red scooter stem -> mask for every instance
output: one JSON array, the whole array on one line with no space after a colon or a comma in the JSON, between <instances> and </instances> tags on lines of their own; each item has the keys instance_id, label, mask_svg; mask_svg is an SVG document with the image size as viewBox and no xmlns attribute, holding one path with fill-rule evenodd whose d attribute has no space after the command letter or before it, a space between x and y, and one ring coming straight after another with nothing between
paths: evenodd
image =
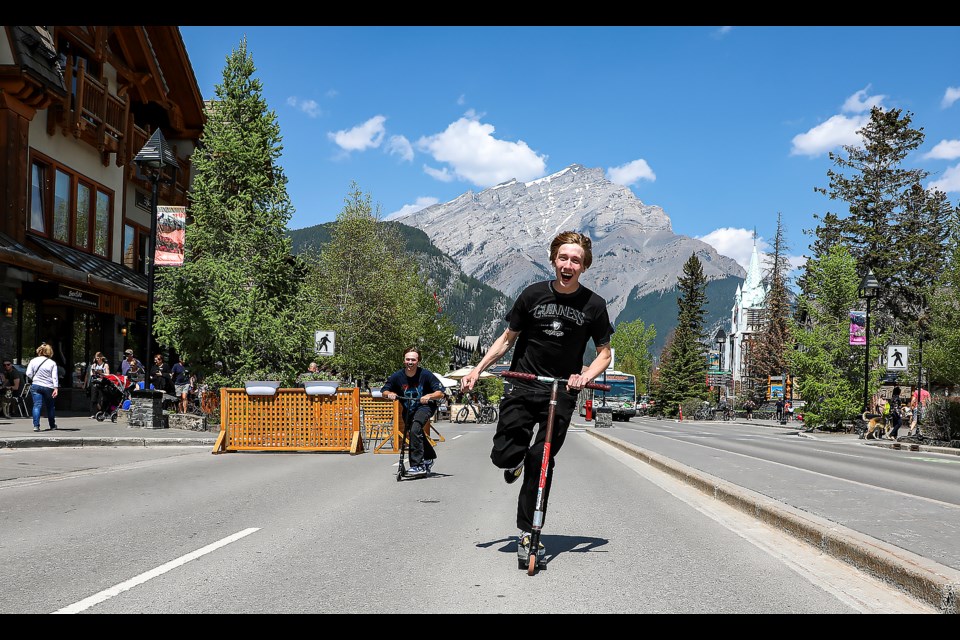
<instances>
[{"instance_id":1,"label":"red scooter stem","mask_svg":"<svg viewBox=\"0 0 960 640\"><path fill-rule=\"evenodd\" d=\"M545 515L545 497L549 467L553 429L559 385L563 379L519 372L506 371L501 374L505 377L528 380L535 380L551 384L551 392L539 479L530 541L530 552L528 558L528 575L532 576L536 572L540 538ZM604 384L588 383L585 387L609 392L611 386Z\"/></svg>"}]
</instances>

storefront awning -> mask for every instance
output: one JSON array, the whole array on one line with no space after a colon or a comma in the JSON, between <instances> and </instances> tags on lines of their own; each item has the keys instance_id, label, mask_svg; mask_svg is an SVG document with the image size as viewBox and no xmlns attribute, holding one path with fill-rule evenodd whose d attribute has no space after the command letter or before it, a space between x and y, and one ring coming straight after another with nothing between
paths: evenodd
<instances>
[{"instance_id":1,"label":"storefront awning","mask_svg":"<svg viewBox=\"0 0 960 640\"><path fill-rule=\"evenodd\" d=\"M29 241L37 245L52 256L62 261L68 266L91 275L145 293L148 285L148 280L146 275L138 273L124 266L98 256L91 254L57 243L45 238L34 236L29 236Z\"/></svg>"}]
</instances>

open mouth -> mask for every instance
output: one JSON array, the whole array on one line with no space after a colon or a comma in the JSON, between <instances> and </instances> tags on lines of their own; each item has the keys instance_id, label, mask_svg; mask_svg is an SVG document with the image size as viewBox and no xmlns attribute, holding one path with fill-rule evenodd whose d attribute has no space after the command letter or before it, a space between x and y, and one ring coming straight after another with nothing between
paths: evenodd
<instances>
[{"instance_id":1,"label":"open mouth","mask_svg":"<svg viewBox=\"0 0 960 640\"><path fill-rule=\"evenodd\" d=\"M565 272L561 271L560 278L563 284L567 284L574 278L573 273Z\"/></svg>"}]
</instances>

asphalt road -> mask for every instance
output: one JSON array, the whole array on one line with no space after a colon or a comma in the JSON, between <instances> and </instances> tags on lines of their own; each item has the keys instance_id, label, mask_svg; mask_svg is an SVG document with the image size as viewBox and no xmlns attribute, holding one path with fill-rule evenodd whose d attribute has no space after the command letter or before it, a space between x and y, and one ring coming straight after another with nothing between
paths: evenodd
<instances>
[{"instance_id":1,"label":"asphalt road","mask_svg":"<svg viewBox=\"0 0 960 640\"><path fill-rule=\"evenodd\" d=\"M395 455L255 452L212 455L206 447L70 447L0 450L0 581L0 613L784 613L929 612L933 609L699 492L575 428L559 456L543 537L549 568L531 577L516 567L514 528L517 485L506 485L488 459L492 425L439 425L447 440L438 446L439 459L432 477L396 483Z\"/></svg>"}]
</instances>

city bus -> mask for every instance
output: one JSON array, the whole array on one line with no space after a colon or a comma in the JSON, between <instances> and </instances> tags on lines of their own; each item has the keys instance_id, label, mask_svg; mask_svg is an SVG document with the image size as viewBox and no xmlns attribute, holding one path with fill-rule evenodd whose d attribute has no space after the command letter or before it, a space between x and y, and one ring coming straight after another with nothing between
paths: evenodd
<instances>
[{"instance_id":1,"label":"city bus","mask_svg":"<svg viewBox=\"0 0 960 640\"><path fill-rule=\"evenodd\" d=\"M612 419L625 421L637 415L636 400L636 377L632 374L608 369L605 374L598 377L594 382L610 385L612 390L606 392L589 389L582 389L578 397L578 410L581 417L586 417L585 402L591 399L594 413L598 407L605 406L612 409Z\"/></svg>"}]
</instances>

